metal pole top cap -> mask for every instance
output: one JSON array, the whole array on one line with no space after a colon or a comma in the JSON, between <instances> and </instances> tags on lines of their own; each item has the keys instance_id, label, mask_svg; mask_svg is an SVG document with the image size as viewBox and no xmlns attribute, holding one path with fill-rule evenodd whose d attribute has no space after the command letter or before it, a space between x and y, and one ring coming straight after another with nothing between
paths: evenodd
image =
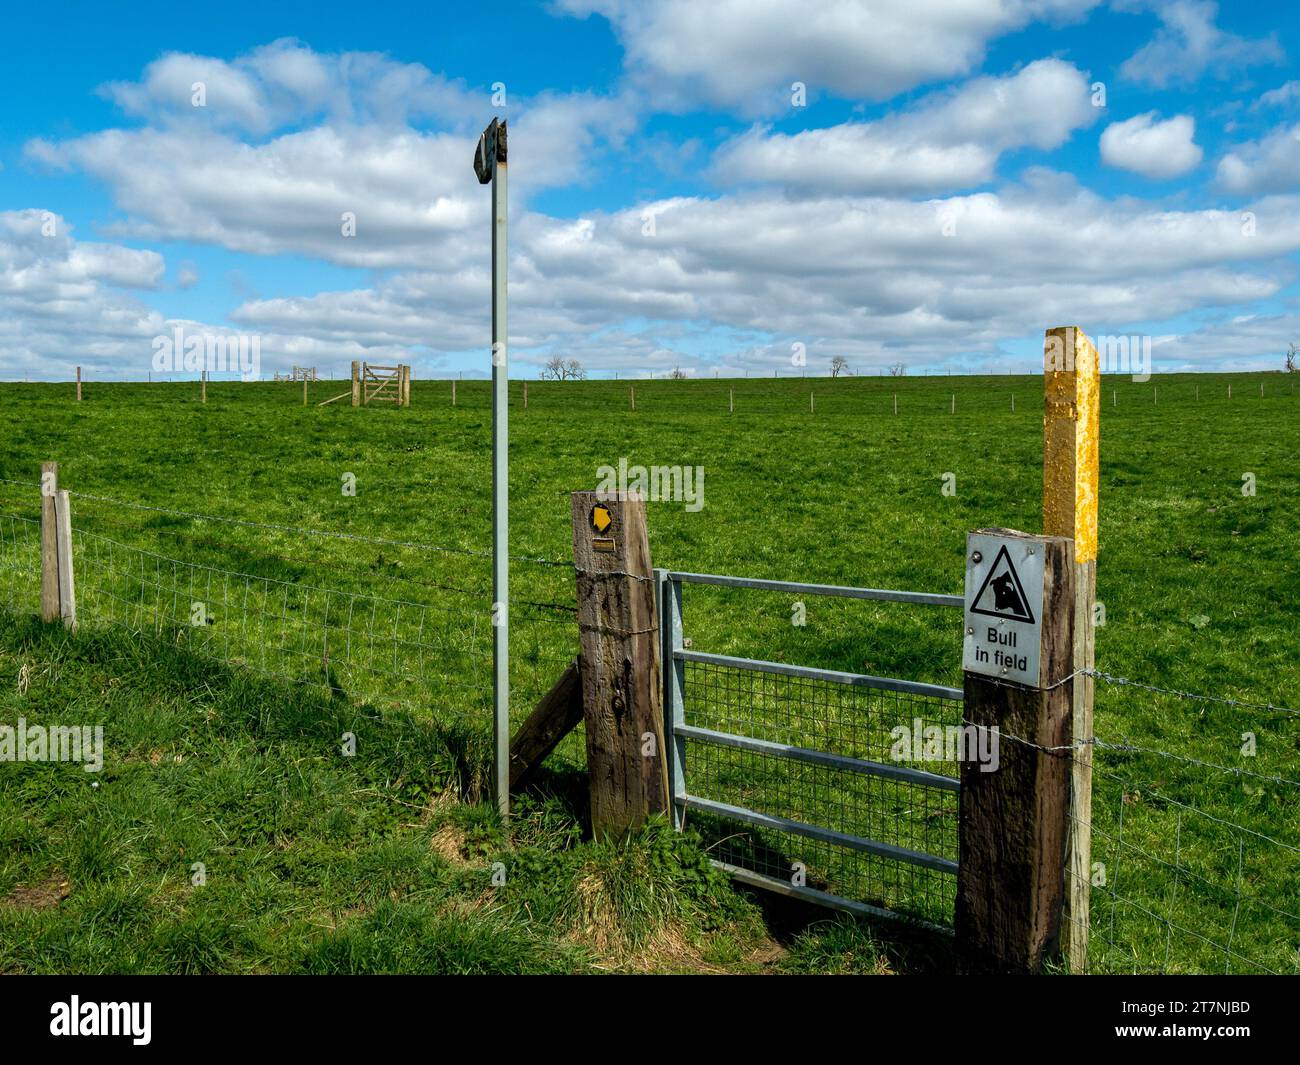
<instances>
[{"instance_id":1,"label":"metal pole top cap","mask_svg":"<svg viewBox=\"0 0 1300 1065\"><path fill-rule=\"evenodd\" d=\"M505 121L494 118L481 135L476 150L474 160L474 169L480 184L487 184L493 179L497 163L507 163L507 125Z\"/></svg>"}]
</instances>

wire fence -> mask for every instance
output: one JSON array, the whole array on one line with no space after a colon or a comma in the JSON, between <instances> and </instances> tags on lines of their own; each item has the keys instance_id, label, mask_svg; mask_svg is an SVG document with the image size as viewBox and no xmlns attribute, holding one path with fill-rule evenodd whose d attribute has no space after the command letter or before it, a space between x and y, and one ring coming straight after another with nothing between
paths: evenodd
<instances>
[{"instance_id":1,"label":"wire fence","mask_svg":"<svg viewBox=\"0 0 1300 1065\"><path fill-rule=\"evenodd\" d=\"M333 697L405 709L443 721L470 720L487 730L491 720L493 603L488 589L490 552L302 526L283 525L147 505L71 491L74 512L71 545L79 625L144 633L283 682L319 685ZM517 555L510 607L512 718L521 720L572 659L578 649L571 562ZM4 480L0 497L0 604L19 614L39 614L41 561L40 485Z\"/></svg>"},{"instance_id":2,"label":"wire fence","mask_svg":"<svg viewBox=\"0 0 1300 1065\"><path fill-rule=\"evenodd\" d=\"M79 623L151 634L285 682L321 685L333 695L438 717L490 722L492 637L486 551L199 514L74 493L73 552ZM1075 754L1093 763L1090 970L1097 972L1300 973L1300 712L1285 705L1215 696L1132 680L1095 670L1097 735L1075 739ZM765 811L953 861L958 860L958 792L769 756L760 751L692 742L688 748L690 790L702 798ZM898 725L945 728L962 723L959 702L688 661L684 705L686 725L888 764ZM693 812L692 821L710 837L713 858L786 881L798 862L811 887L943 924L950 923L956 881L942 871L767 828L743 828ZM520 721L577 653L572 562L521 553L512 582L512 718ZM5 481L0 489L0 605L23 615L40 610L41 533L39 484ZM925 771L955 778L959 765L943 751L926 760ZM581 728L560 749L561 757L581 762Z\"/></svg>"}]
</instances>

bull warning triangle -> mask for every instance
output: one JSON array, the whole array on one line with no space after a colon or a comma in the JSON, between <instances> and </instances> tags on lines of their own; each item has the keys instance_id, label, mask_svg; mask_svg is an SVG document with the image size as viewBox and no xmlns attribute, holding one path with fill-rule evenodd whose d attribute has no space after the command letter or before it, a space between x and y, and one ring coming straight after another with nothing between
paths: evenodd
<instances>
[{"instance_id":1,"label":"bull warning triangle","mask_svg":"<svg viewBox=\"0 0 1300 1065\"><path fill-rule=\"evenodd\" d=\"M1033 624L1035 620L1022 584L1010 558L1007 548L1004 544L1000 549L971 607L971 612Z\"/></svg>"}]
</instances>

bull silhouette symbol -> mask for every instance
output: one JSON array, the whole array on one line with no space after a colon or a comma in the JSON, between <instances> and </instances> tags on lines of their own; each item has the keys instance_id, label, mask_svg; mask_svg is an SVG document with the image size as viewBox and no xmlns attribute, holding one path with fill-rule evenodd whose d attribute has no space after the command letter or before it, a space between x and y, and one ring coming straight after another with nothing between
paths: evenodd
<instances>
[{"instance_id":1,"label":"bull silhouette symbol","mask_svg":"<svg viewBox=\"0 0 1300 1065\"><path fill-rule=\"evenodd\" d=\"M999 611L1007 611L1021 616L1026 613L1025 607L1015 587L1015 583L1008 571L990 582L995 598L995 609Z\"/></svg>"}]
</instances>

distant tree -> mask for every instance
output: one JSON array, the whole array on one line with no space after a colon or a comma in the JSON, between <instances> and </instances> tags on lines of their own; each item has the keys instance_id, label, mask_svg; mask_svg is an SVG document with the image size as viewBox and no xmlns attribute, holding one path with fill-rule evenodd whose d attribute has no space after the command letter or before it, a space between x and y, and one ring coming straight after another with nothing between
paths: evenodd
<instances>
[{"instance_id":1,"label":"distant tree","mask_svg":"<svg viewBox=\"0 0 1300 1065\"><path fill-rule=\"evenodd\" d=\"M671 379L678 380L686 379L688 375L678 367L673 370L669 376Z\"/></svg>"},{"instance_id":2,"label":"distant tree","mask_svg":"<svg viewBox=\"0 0 1300 1065\"><path fill-rule=\"evenodd\" d=\"M560 381L585 379L587 373L579 361L575 359L565 360L562 356L556 355L550 358L542 369L540 375L541 379Z\"/></svg>"},{"instance_id":3,"label":"distant tree","mask_svg":"<svg viewBox=\"0 0 1300 1065\"><path fill-rule=\"evenodd\" d=\"M847 376L849 372L847 358L842 355L836 355L831 362L831 372L833 379L843 374Z\"/></svg>"},{"instance_id":4,"label":"distant tree","mask_svg":"<svg viewBox=\"0 0 1300 1065\"><path fill-rule=\"evenodd\" d=\"M907 368L905 364L901 362L898 362L889 367L889 373L891 377L899 377L906 376Z\"/></svg>"},{"instance_id":5,"label":"distant tree","mask_svg":"<svg viewBox=\"0 0 1300 1065\"><path fill-rule=\"evenodd\" d=\"M1300 346L1293 341L1289 346L1285 361L1285 366L1286 372L1291 373L1297 372L1297 356L1300 355Z\"/></svg>"}]
</instances>

